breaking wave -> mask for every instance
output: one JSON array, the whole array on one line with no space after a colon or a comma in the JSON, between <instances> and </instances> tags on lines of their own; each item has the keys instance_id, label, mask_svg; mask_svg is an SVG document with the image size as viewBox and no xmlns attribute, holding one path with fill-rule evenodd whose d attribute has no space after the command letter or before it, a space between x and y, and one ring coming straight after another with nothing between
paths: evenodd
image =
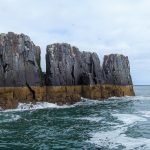
<instances>
[{"instance_id":1,"label":"breaking wave","mask_svg":"<svg viewBox=\"0 0 150 150\"><path fill-rule=\"evenodd\" d=\"M88 141L88 142L96 144L99 147L106 147L110 149L119 149L120 146L125 148L127 150L135 149L142 150L149 150L150 148L150 139L145 138L141 137L136 138L128 136L126 133L128 130L128 128L134 125L139 122L145 122L148 120L145 118L141 117L134 114L113 114L111 115L115 118L113 119L117 119L117 121L121 121L123 123L121 124L119 123L111 128L111 130L99 132L91 133L92 138Z\"/></svg>"},{"instance_id":2,"label":"breaking wave","mask_svg":"<svg viewBox=\"0 0 150 150\"><path fill-rule=\"evenodd\" d=\"M22 111L33 110L42 109L55 108L59 109L59 108L63 109L61 108L69 108L83 105L87 106L86 105L90 106L88 105L104 104L106 104L120 102L134 101L139 100L150 100L150 97L146 96L148 97L140 96L127 96L123 97L111 97L107 99L99 100L94 100L83 98L81 98L81 101L76 103L72 105L58 105L54 103L43 102L29 103L19 103L17 108L16 109L12 109L4 110L0 107L0 111L6 111L4 112L13 111Z\"/></svg>"}]
</instances>

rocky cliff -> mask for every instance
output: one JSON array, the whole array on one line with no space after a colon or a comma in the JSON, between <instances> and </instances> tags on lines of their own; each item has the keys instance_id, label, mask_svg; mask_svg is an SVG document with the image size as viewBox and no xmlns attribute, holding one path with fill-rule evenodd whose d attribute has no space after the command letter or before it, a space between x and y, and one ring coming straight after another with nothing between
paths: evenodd
<instances>
[{"instance_id":1,"label":"rocky cliff","mask_svg":"<svg viewBox=\"0 0 150 150\"><path fill-rule=\"evenodd\" d=\"M32 86L38 86L41 84L40 71L40 49L39 47L34 45L34 44L30 39L29 37L23 34L18 35L11 32L7 33L9 34L0 34L0 86L3 87L14 87L27 86L25 85Z\"/></svg>"},{"instance_id":2,"label":"rocky cliff","mask_svg":"<svg viewBox=\"0 0 150 150\"><path fill-rule=\"evenodd\" d=\"M0 34L0 107L8 108L15 107L16 107L19 101L25 101L23 102L29 101L35 99L35 95L36 95L35 91L30 87L33 86L40 86L42 83L41 77L40 56L40 47L36 46L30 39L29 37L23 34L15 34L12 32L7 33L9 34Z\"/></svg>"},{"instance_id":3,"label":"rocky cliff","mask_svg":"<svg viewBox=\"0 0 150 150\"><path fill-rule=\"evenodd\" d=\"M130 73L130 67L128 57L122 55L114 54L110 54L112 55L108 55L104 56L103 69L104 80L105 84L120 85L132 85L132 81Z\"/></svg>"},{"instance_id":4,"label":"rocky cliff","mask_svg":"<svg viewBox=\"0 0 150 150\"><path fill-rule=\"evenodd\" d=\"M100 61L97 54L88 52L82 52L77 48L65 43L60 44L58 43L47 46L46 55L46 73L44 76L43 75L40 64L40 47L36 46L30 39L29 37L23 34L18 35L11 32L7 34L0 34L0 107L5 108L16 108L19 102L29 102L46 101L61 104L70 104L79 101L83 97L94 99L100 99L107 98L113 96L123 96L127 95L130 96L134 95L128 57L122 55L112 54L104 57L104 61L101 67ZM45 84L43 78L43 76L45 78Z\"/></svg>"},{"instance_id":5,"label":"rocky cliff","mask_svg":"<svg viewBox=\"0 0 150 150\"><path fill-rule=\"evenodd\" d=\"M68 85L88 85L101 84L103 79L101 66L100 65L100 61L97 54L96 53L84 52L80 52L78 48L74 47L72 47L68 44L65 43L61 44L55 44L49 45L47 46L46 61L46 71L47 81L47 85L61 86Z\"/></svg>"}]
</instances>

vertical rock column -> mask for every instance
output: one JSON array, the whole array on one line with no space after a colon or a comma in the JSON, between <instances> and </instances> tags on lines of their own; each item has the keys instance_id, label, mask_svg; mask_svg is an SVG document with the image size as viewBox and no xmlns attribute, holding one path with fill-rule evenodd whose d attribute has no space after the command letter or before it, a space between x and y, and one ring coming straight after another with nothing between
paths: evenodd
<instances>
[{"instance_id":1,"label":"vertical rock column","mask_svg":"<svg viewBox=\"0 0 150 150\"><path fill-rule=\"evenodd\" d=\"M108 55L104 56L103 69L104 83L103 97L118 96L123 96L127 95L130 96L134 95L133 85L132 80L130 73L130 67L128 57L126 56L115 54L110 54L112 55Z\"/></svg>"}]
</instances>

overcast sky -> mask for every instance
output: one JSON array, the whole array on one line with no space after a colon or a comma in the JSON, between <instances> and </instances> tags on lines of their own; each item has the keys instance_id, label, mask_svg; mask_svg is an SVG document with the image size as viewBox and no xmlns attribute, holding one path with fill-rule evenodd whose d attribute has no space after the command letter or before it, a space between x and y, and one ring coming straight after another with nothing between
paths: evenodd
<instances>
[{"instance_id":1,"label":"overcast sky","mask_svg":"<svg viewBox=\"0 0 150 150\"><path fill-rule=\"evenodd\" d=\"M45 71L45 57L46 45L51 44L57 42L66 42L76 46L81 50L97 52L101 59L101 64L103 61L103 57L105 54L116 53L127 55L129 56L132 76L134 84L150 84L150 0L0 0L0 32L5 33L11 31L18 33L23 33L29 35L33 42L41 47L42 55L42 67Z\"/></svg>"}]
</instances>

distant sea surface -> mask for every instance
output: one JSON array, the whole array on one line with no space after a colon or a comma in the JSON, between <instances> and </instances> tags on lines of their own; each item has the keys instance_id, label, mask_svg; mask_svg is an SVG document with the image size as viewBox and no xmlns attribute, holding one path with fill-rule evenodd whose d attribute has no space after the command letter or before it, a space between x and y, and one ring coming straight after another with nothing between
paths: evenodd
<instances>
[{"instance_id":1,"label":"distant sea surface","mask_svg":"<svg viewBox=\"0 0 150 150\"><path fill-rule=\"evenodd\" d=\"M113 97L103 101L92 100L88 100L83 98L81 102L75 104L70 106L59 106L55 104L45 103L37 103L36 105L24 104L19 104L18 108L14 110L8 110L0 112L0 150L150 150L150 86L135 86L134 88L136 93L136 97L120 97L122 98Z\"/></svg>"}]
</instances>

